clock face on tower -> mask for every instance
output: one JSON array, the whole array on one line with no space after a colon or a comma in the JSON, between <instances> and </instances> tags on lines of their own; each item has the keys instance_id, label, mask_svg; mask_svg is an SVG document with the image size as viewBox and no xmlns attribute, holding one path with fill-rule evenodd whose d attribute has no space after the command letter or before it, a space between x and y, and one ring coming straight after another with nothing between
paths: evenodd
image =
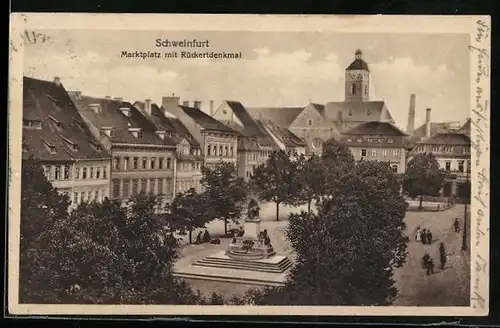
<instances>
[{"instance_id":1,"label":"clock face on tower","mask_svg":"<svg viewBox=\"0 0 500 328\"><path fill-rule=\"evenodd\" d=\"M357 80L361 77L361 73L358 71L349 71L348 74L351 79Z\"/></svg>"}]
</instances>

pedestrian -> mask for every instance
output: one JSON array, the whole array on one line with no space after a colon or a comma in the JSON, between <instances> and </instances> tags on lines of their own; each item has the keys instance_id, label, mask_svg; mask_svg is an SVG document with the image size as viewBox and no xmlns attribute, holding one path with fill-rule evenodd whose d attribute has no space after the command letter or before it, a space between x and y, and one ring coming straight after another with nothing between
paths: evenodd
<instances>
[{"instance_id":1,"label":"pedestrian","mask_svg":"<svg viewBox=\"0 0 500 328\"><path fill-rule=\"evenodd\" d=\"M416 241L421 241L421 234L420 227L417 227L415 238Z\"/></svg>"},{"instance_id":2,"label":"pedestrian","mask_svg":"<svg viewBox=\"0 0 500 328\"><path fill-rule=\"evenodd\" d=\"M423 229L421 236L422 245L423 244L427 244L427 230L425 229Z\"/></svg>"},{"instance_id":3,"label":"pedestrian","mask_svg":"<svg viewBox=\"0 0 500 328\"><path fill-rule=\"evenodd\" d=\"M210 236L208 230L205 230L203 237L203 242L205 243L210 242L211 238L210 240Z\"/></svg>"},{"instance_id":4,"label":"pedestrian","mask_svg":"<svg viewBox=\"0 0 500 328\"><path fill-rule=\"evenodd\" d=\"M196 239L195 243L197 244L201 244L202 242L202 232L200 231L197 236Z\"/></svg>"},{"instance_id":5,"label":"pedestrian","mask_svg":"<svg viewBox=\"0 0 500 328\"><path fill-rule=\"evenodd\" d=\"M459 228L459 223L458 218L455 218L454 223L454 228L456 233L458 233L460 229Z\"/></svg>"},{"instance_id":6,"label":"pedestrian","mask_svg":"<svg viewBox=\"0 0 500 328\"><path fill-rule=\"evenodd\" d=\"M432 244L433 240L432 232L429 230L431 229L427 230L427 244Z\"/></svg>"},{"instance_id":7,"label":"pedestrian","mask_svg":"<svg viewBox=\"0 0 500 328\"><path fill-rule=\"evenodd\" d=\"M427 275L432 274L434 274L434 263L432 258L430 258L427 264L427 269L426 273Z\"/></svg>"},{"instance_id":8,"label":"pedestrian","mask_svg":"<svg viewBox=\"0 0 500 328\"><path fill-rule=\"evenodd\" d=\"M446 261L447 259L445 247L443 242L441 242L440 245L439 249L440 255L441 270L444 270L446 265Z\"/></svg>"},{"instance_id":9,"label":"pedestrian","mask_svg":"<svg viewBox=\"0 0 500 328\"><path fill-rule=\"evenodd\" d=\"M424 270L426 270L428 266L428 264L430 257L428 253L426 251L424 255L422 258L422 265Z\"/></svg>"}]
</instances>

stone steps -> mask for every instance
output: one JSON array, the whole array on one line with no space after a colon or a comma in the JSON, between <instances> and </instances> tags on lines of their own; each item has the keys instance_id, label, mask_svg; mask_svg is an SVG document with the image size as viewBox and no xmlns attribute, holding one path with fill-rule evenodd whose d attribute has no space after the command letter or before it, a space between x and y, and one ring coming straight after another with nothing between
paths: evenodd
<instances>
[{"instance_id":1,"label":"stone steps","mask_svg":"<svg viewBox=\"0 0 500 328\"><path fill-rule=\"evenodd\" d=\"M219 281L231 283L235 283L248 285L252 285L262 287L278 287L285 286L283 282L272 281L268 281L256 279L241 278L235 277L231 277L215 275L208 275L196 273L179 273L175 272L174 276L179 278L199 280L212 281Z\"/></svg>"},{"instance_id":2,"label":"stone steps","mask_svg":"<svg viewBox=\"0 0 500 328\"><path fill-rule=\"evenodd\" d=\"M243 251L230 250L228 256L237 260L241 259L242 260L259 260L263 258L263 255L260 253L247 253ZM275 252L272 252L267 255L271 256L275 255Z\"/></svg>"},{"instance_id":3,"label":"stone steps","mask_svg":"<svg viewBox=\"0 0 500 328\"><path fill-rule=\"evenodd\" d=\"M287 258L284 259L278 263L268 263L260 261L251 261L228 259L215 258L207 257L193 264L193 265L197 266L201 266L219 268L239 270L245 270L261 272L272 273L283 273L291 267L293 263Z\"/></svg>"}]
</instances>

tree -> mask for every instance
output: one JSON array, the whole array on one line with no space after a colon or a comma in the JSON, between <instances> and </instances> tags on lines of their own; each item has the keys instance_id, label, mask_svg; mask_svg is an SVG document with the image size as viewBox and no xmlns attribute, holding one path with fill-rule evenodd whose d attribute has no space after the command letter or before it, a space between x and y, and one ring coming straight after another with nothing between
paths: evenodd
<instances>
[{"instance_id":1,"label":"tree","mask_svg":"<svg viewBox=\"0 0 500 328\"><path fill-rule=\"evenodd\" d=\"M279 221L279 206L283 203L294 203L297 199L297 195L300 191L300 184L297 179L297 176L293 173L296 168L294 163L291 160L288 154L284 150L279 150L271 153L271 154L267 161L257 167L251 178L251 184L257 189L259 200L270 201L276 203L276 221Z\"/></svg>"},{"instance_id":2,"label":"tree","mask_svg":"<svg viewBox=\"0 0 500 328\"><path fill-rule=\"evenodd\" d=\"M243 178L237 176L237 172L235 166L231 163L219 163L213 168L204 167L202 170L203 175L202 182L205 188L205 194L207 201L207 209L210 209L210 217L222 219L224 222L225 235L228 235L227 227L228 221L237 221L241 216L247 197L248 192L247 187Z\"/></svg>"},{"instance_id":3,"label":"tree","mask_svg":"<svg viewBox=\"0 0 500 328\"><path fill-rule=\"evenodd\" d=\"M350 150L333 138L328 140L323 144L321 157L325 170L324 174L325 176L325 181L322 192L326 196L330 196L334 189L338 179L347 172L352 171L356 163Z\"/></svg>"},{"instance_id":4,"label":"tree","mask_svg":"<svg viewBox=\"0 0 500 328\"><path fill-rule=\"evenodd\" d=\"M443 186L445 175L443 171L439 168L439 164L432 153L421 153L423 154L418 154L409 161L406 170L403 180L403 191L407 193L412 198L420 197L419 209L422 209L423 196L436 196Z\"/></svg>"},{"instance_id":5,"label":"tree","mask_svg":"<svg viewBox=\"0 0 500 328\"><path fill-rule=\"evenodd\" d=\"M47 179L44 173L40 162L31 156L22 160L21 191L20 232L20 288L19 292L20 302L25 303L36 303L36 300L53 297L44 287L51 278L51 274L46 271L41 260L43 253L40 243L40 233L46 230L52 229L54 221L66 218L69 201L68 197L60 194Z\"/></svg>"},{"instance_id":6,"label":"tree","mask_svg":"<svg viewBox=\"0 0 500 328\"><path fill-rule=\"evenodd\" d=\"M397 293L393 278L393 268L405 264L408 239L404 234L405 225L404 220L407 204L399 192L399 186L397 178L386 163L362 162L338 179L332 198L325 200L317 214L303 211L297 214L290 214L286 235L296 253L296 264L292 269L284 287L267 289L263 292L255 293L252 298L254 303L265 305L349 305L354 306L391 305Z\"/></svg>"},{"instance_id":7,"label":"tree","mask_svg":"<svg viewBox=\"0 0 500 328\"><path fill-rule=\"evenodd\" d=\"M210 215L208 214L209 204L204 194L197 193L195 189L191 188L183 193L178 194L169 206L169 212L167 216L168 220L172 226L172 230L178 231L181 235L187 232L189 237L189 243L192 244L192 232L198 228L203 228L210 219Z\"/></svg>"},{"instance_id":8,"label":"tree","mask_svg":"<svg viewBox=\"0 0 500 328\"><path fill-rule=\"evenodd\" d=\"M296 179L300 186L299 191L297 194L298 202L303 203L307 203L309 212L311 209L311 204L314 199L318 199L324 195L327 175L326 176L327 171L324 163L319 156L313 155L309 158L307 158L302 154L297 157L295 162L296 168L293 172L294 175L297 175Z\"/></svg>"}]
</instances>

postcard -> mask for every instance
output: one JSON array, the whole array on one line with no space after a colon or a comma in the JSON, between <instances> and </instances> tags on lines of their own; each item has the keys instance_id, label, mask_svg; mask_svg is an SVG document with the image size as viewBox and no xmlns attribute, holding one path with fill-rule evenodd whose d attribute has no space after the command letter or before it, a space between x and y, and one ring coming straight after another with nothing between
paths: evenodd
<instances>
[{"instance_id":1,"label":"postcard","mask_svg":"<svg viewBox=\"0 0 500 328\"><path fill-rule=\"evenodd\" d=\"M170 316L209 315L342 315L487 316L489 307L490 73L491 20L489 16L368 16L128 14L16 13L10 16L8 283L8 314L17 316L126 315Z\"/></svg>"}]
</instances>

